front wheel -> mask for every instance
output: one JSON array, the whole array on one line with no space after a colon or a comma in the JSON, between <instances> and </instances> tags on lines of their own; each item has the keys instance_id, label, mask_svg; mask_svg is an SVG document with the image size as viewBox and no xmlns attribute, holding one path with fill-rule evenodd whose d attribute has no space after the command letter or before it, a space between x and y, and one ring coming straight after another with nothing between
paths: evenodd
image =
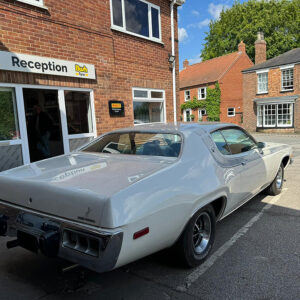
<instances>
[{"instance_id":1,"label":"front wheel","mask_svg":"<svg viewBox=\"0 0 300 300\"><path fill-rule=\"evenodd\" d=\"M215 228L216 220L214 210L212 206L208 205L197 212L191 219L187 225L178 243L178 248L180 252L180 255L185 265L189 267L194 267L199 265L204 262L209 255L211 251L214 242L215 236Z\"/></svg>"},{"instance_id":2,"label":"front wheel","mask_svg":"<svg viewBox=\"0 0 300 300\"><path fill-rule=\"evenodd\" d=\"M275 178L269 187L268 186L267 193L270 195L277 195L281 193L284 180L284 165L281 163L280 167L277 174Z\"/></svg>"}]
</instances>

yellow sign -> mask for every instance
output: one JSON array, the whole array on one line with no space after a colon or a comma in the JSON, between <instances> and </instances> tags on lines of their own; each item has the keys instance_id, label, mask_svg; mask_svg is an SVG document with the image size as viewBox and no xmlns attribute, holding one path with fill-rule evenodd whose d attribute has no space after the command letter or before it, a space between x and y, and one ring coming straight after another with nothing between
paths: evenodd
<instances>
[{"instance_id":1,"label":"yellow sign","mask_svg":"<svg viewBox=\"0 0 300 300\"><path fill-rule=\"evenodd\" d=\"M121 103L112 103L111 106L113 109L121 109L122 105L121 107Z\"/></svg>"},{"instance_id":2,"label":"yellow sign","mask_svg":"<svg viewBox=\"0 0 300 300\"><path fill-rule=\"evenodd\" d=\"M76 64L75 67L75 71L77 72L84 73L88 73L88 70L86 66L85 65L83 66L82 67Z\"/></svg>"}]
</instances>

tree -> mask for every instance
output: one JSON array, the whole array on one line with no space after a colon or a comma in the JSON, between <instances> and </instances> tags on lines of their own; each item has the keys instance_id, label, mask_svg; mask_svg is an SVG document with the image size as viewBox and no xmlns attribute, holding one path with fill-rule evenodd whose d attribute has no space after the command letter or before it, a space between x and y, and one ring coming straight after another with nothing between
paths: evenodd
<instances>
[{"instance_id":1,"label":"tree","mask_svg":"<svg viewBox=\"0 0 300 300\"><path fill-rule=\"evenodd\" d=\"M249 0L248 2L240 3L236 1L232 8L222 11L219 19L210 23L209 30L206 34L204 48L201 55L202 60L206 60L236 51L240 41L243 40L246 45L246 50L249 57L254 63L255 53L255 49L254 45L258 31L263 31L267 45L267 60L295 48L300 47L300 0Z\"/></svg>"}]
</instances>

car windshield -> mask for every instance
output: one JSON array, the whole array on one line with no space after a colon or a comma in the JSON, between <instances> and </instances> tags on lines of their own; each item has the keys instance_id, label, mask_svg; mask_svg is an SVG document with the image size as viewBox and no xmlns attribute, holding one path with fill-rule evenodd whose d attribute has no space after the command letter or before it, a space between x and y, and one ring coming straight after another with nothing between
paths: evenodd
<instances>
[{"instance_id":1,"label":"car windshield","mask_svg":"<svg viewBox=\"0 0 300 300\"><path fill-rule=\"evenodd\" d=\"M178 157L180 153L182 143L182 139L179 134L161 133L127 132L123 133L114 133L103 136L103 137L82 149L82 151L88 152L105 153L120 154L143 155L155 156Z\"/></svg>"}]
</instances>

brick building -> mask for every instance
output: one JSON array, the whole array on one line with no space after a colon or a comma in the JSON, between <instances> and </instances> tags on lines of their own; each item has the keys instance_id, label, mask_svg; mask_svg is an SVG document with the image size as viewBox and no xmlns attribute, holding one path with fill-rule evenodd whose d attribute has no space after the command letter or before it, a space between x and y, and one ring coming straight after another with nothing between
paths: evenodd
<instances>
[{"instance_id":1,"label":"brick building","mask_svg":"<svg viewBox=\"0 0 300 300\"><path fill-rule=\"evenodd\" d=\"M259 33L255 46L256 53L254 66L243 71L243 95L244 117L244 122L243 126L250 131L273 132L300 132L300 105L299 101L300 89L300 48L296 48L274 58L266 60L266 48L267 46L262 33Z\"/></svg>"},{"instance_id":2,"label":"brick building","mask_svg":"<svg viewBox=\"0 0 300 300\"><path fill-rule=\"evenodd\" d=\"M191 100L195 97L199 100L206 100L206 87L213 88L218 81L221 90L220 117L220 122L228 122L237 124L241 124L243 116L242 83L242 70L253 65L253 64L246 53L246 46L242 41L238 46L238 50L239 51L192 65L190 65L186 59L184 62L184 69L180 71L179 75L180 85L180 104ZM191 117L192 113L195 117L194 121L198 121L199 119L206 120L206 111L202 109L195 111L188 109L182 112L182 119L185 121L191 121L190 115Z\"/></svg>"},{"instance_id":3,"label":"brick building","mask_svg":"<svg viewBox=\"0 0 300 300\"><path fill-rule=\"evenodd\" d=\"M178 60L173 58L178 57L177 22L177 8L185 0L104 0L94 1L19 0L1 0L0 6L0 171L26 163L69 152L98 135L110 130L141 123L174 121L175 115L176 91L178 91Z\"/></svg>"}]
</instances>

